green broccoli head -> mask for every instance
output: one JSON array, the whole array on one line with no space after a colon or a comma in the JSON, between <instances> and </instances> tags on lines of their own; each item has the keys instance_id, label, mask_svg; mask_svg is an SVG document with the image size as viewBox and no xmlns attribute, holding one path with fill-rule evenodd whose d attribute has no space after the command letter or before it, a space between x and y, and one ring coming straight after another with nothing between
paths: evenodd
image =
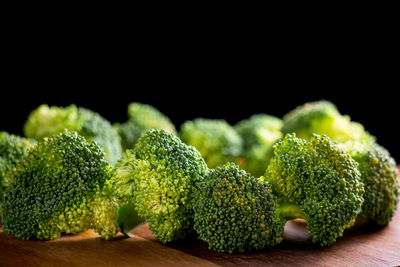
<instances>
[{"instance_id":1,"label":"green broccoli head","mask_svg":"<svg viewBox=\"0 0 400 267\"><path fill-rule=\"evenodd\" d=\"M374 142L375 138L365 131L363 126L359 123L351 121L349 116L341 115L334 104L328 101L321 100L323 101L310 102L300 106L290 112L284 116L284 122L282 130L283 133L290 133L295 132L298 137L306 139L310 139L314 133L321 135L325 134L332 139L339 142L354 141Z\"/></svg>"},{"instance_id":2,"label":"green broccoli head","mask_svg":"<svg viewBox=\"0 0 400 267\"><path fill-rule=\"evenodd\" d=\"M273 155L273 144L282 137L281 129L283 124L282 120L276 117L264 114L257 114L246 120L241 121L235 125L235 128L242 138L243 142L243 154L242 152L243 160L240 164L245 170L258 177L264 174L265 170L268 165L270 159Z\"/></svg>"},{"instance_id":3,"label":"green broccoli head","mask_svg":"<svg viewBox=\"0 0 400 267\"><path fill-rule=\"evenodd\" d=\"M194 211L195 229L200 235L203 240L207 242L210 248L218 252L235 253L262 249L266 246L270 246L278 244L282 240L282 236L285 221L280 218L276 208L275 199L268 184L250 175L233 163L228 163L222 167L218 167L209 171L202 182L198 183L198 188L194 195Z\"/></svg>"},{"instance_id":4,"label":"green broccoli head","mask_svg":"<svg viewBox=\"0 0 400 267\"><path fill-rule=\"evenodd\" d=\"M265 179L271 183L274 194L278 197L282 207L281 213L283 217L293 217L285 211L285 206L293 207L297 205L298 209L289 207L288 212L293 211L297 214L303 214L313 242L323 246L332 244L337 238L341 236L344 230L354 224L355 220L361 210L364 190L361 175L357 168L357 163L344 151L326 136L313 135L309 141L299 138L294 134L289 134L275 145L275 156L271 159L270 164L266 172Z\"/></svg>"},{"instance_id":5,"label":"green broccoli head","mask_svg":"<svg viewBox=\"0 0 400 267\"><path fill-rule=\"evenodd\" d=\"M78 109L75 105L71 105L67 107L60 107L54 106L50 107L46 104L42 104L37 108L30 113L26 122L25 121L24 130L25 136L39 140L44 138L61 132L65 129L69 129L71 131L80 131L80 130L85 122L85 119L79 114Z\"/></svg>"},{"instance_id":6,"label":"green broccoli head","mask_svg":"<svg viewBox=\"0 0 400 267\"><path fill-rule=\"evenodd\" d=\"M155 108L150 105L143 104L139 103L131 103L128 107L128 115L129 119L125 123L119 124L114 125L118 131L121 137L122 145L124 150L133 148L135 144L142 134L148 130L153 129L163 129L176 135L176 131L175 127L168 117L163 114Z\"/></svg>"},{"instance_id":7,"label":"green broccoli head","mask_svg":"<svg viewBox=\"0 0 400 267\"><path fill-rule=\"evenodd\" d=\"M103 238L107 239L115 234L118 230L116 221L118 206L110 180L111 176L111 169L104 157L104 153L95 143L86 141L84 137L80 136L75 132L64 132L45 139L31 149L26 157L19 162L13 172L14 181L7 191L4 201L2 218L4 232L22 239L52 239L57 238L63 233L77 233L93 227Z\"/></svg>"},{"instance_id":8,"label":"green broccoli head","mask_svg":"<svg viewBox=\"0 0 400 267\"><path fill-rule=\"evenodd\" d=\"M354 142L348 142L342 145L342 146L353 158L358 164L358 168L361 174L361 178L364 185L364 202L362 207L362 211L360 215L369 219L380 225L386 225L389 223L393 216L397 206L399 196L398 171L395 160L392 158L387 150L381 146L377 144Z\"/></svg>"},{"instance_id":9,"label":"green broccoli head","mask_svg":"<svg viewBox=\"0 0 400 267\"><path fill-rule=\"evenodd\" d=\"M65 129L77 132L89 141L94 141L105 151L107 159L113 164L118 160L122 153L120 138L117 132L108 121L95 112L84 108L79 108L74 105L71 105L67 107L60 107L54 106L50 107L47 105L43 104L33 111L30 114L24 126L25 136L39 140L45 137L60 133Z\"/></svg>"},{"instance_id":10,"label":"green broccoli head","mask_svg":"<svg viewBox=\"0 0 400 267\"><path fill-rule=\"evenodd\" d=\"M120 143L120 138L117 131L113 128L109 121L108 121L102 117L97 113L87 109L83 108L79 108L79 113L85 118L85 122L82 127L79 133L84 136L87 140L96 142L104 151L107 158L111 164L115 164L119 159L122 153L122 149Z\"/></svg>"},{"instance_id":11,"label":"green broccoli head","mask_svg":"<svg viewBox=\"0 0 400 267\"><path fill-rule=\"evenodd\" d=\"M0 203L1 205L5 190L7 189L12 182L12 176L8 173L13 170L18 162L24 158L28 153L29 148L36 144L36 140L21 137L4 132L0 132Z\"/></svg>"},{"instance_id":12,"label":"green broccoli head","mask_svg":"<svg viewBox=\"0 0 400 267\"><path fill-rule=\"evenodd\" d=\"M127 150L116 165L113 177L117 189L117 193L124 202L129 201L134 204L138 215L146 220L154 235L163 243L186 238L194 234L193 225L192 193L196 182L201 181L207 171L207 166L196 149L182 143L178 137L164 130L153 130L146 132L138 141L133 150Z\"/></svg>"},{"instance_id":13,"label":"green broccoli head","mask_svg":"<svg viewBox=\"0 0 400 267\"><path fill-rule=\"evenodd\" d=\"M181 125L180 136L183 142L196 148L201 154L210 168L218 166L234 160L239 156L242 150L242 139L232 126L231 126L224 120L205 119L201 118L191 121L187 121Z\"/></svg>"},{"instance_id":14,"label":"green broccoli head","mask_svg":"<svg viewBox=\"0 0 400 267\"><path fill-rule=\"evenodd\" d=\"M1 208L4 196L4 193L11 183L10 180L12 180L12 177L10 177L9 172L9 164L4 158L0 157L0 214L2 208Z\"/></svg>"}]
</instances>

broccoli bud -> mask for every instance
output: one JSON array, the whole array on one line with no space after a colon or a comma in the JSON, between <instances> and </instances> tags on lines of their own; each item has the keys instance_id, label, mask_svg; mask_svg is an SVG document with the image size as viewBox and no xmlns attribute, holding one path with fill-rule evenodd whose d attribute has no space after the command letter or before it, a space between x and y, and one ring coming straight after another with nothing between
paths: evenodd
<instances>
[{"instance_id":1,"label":"broccoli bud","mask_svg":"<svg viewBox=\"0 0 400 267\"><path fill-rule=\"evenodd\" d=\"M188 121L182 124L180 131L180 136L183 142L196 148L205 160L209 168L213 168L226 163L230 161L234 161L240 154L242 150L242 139L232 126L230 126L225 120L216 120L199 118L192 121Z\"/></svg>"},{"instance_id":2,"label":"broccoli bud","mask_svg":"<svg viewBox=\"0 0 400 267\"><path fill-rule=\"evenodd\" d=\"M28 155L18 163L13 173L14 181L7 191L4 202L2 218L4 232L22 239L51 239L58 238L61 234L77 233L93 227L103 238L108 239L117 233L119 229L116 222L118 205L114 193L114 188L110 182L111 174L111 168L105 159L103 151L94 143L86 141L84 137L80 136L75 132L64 132L45 139L37 145L30 149Z\"/></svg>"},{"instance_id":3,"label":"broccoli bud","mask_svg":"<svg viewBox=\"0 0 400 267\"><path fill-rule=\"evenodd\" d=\"M112 165L118 160L122 153L122 151L120 138L117 132L108 121L95 112L84 108L79 108L74 105L71 105L67 107L58 107L54 106L50 107L48 105L42 104L30 114L24 126L25 136L39 140L59 133L66 129L77 132L88 140L95 142L105 151L107 160L108 159Z\"/></svg>"},{"instance_id":4,"label":"broccoli bud","mask_svg":"<svg viewBox=\"0 0 400 267\"><path fill-rule=\"evenodd\" d=\"M358 168L360 172L365 191L364 196L364 202L362 208L361 216L373 221L379 225L387 225L392 218L396 209L399 197L398 172L395 160L392 158L387 150L381 146L377 144L354 142L348 142L342 145L345 151L349 153L358 164Z\"/></svg>"},{"instance_id":5,"label":"broccoli bud","mask_svg":"<svg viewBox=\"0 0 400 267\"><path fill-rule=\"evenodd\" d=\"M326 135L335 141L341 142L352 141L374 142L375 138L365 131L363 126L359 123L351 121L349 116L341 115L334 104L328 101L322 101L311 102L300 106L286 114L283 118L284 122L282 130L283 134L295 132L298 137L309 140L314 133L320 135Z\"/></svg>"},{"instance_id":6,"label":"broccoli bud","mask_svg":"<svg viewBox=\"0 0 400 267\"><path fill-rule=\"evenodd\" d=\"M194 201L194 211L195 229L200 235L203 240L207 242L210 248L218 252L237 253L262 249L267 246L272 246L280 243L285 221L280 218L276 208L275 199L268 184L250 175L233 163L229 163L221 167L210 170L203 181L198 184L198 190L196 190Z\"/></svg>"},{"instance_id":7,"label":"broccoli bud","mask_svg":"<svg viewBox=\"0 0 400 267\"><path fill-rule=\"evenodd\" d=\"M276 117L264 114L257 114L246 120L241 121L235 125L235 128L242 138L243 142L242 160L239 161L239 165L256 177L263 175L273 154L273 144L282 137L281 128L283 123L282 120Z\"/></svg>"},{"instance_id":8,"label":"broccoli bud","mask_svg":"<svg viewBox=\"0 0 400 267\"><path fill-rule=\"evenodd\" d=\"M124 150L133 148L135 144L144 132L151 129L163 129L176 135L176 131L175 127L168 117L163 114L152 106L135 102L128 105L128 115L129 119L125 123L119 124L114 125L121 137L122 146Z\"/></svg>"},{"instance_id":9,"label":"broccoli bud","mask_svg":"<svg viewBox=\"0 0 400 267\"><path fill-rule=\"evenodd\" d=\"M182 143L178 137L164 130L152 130L146 132L138 141L133 150L127 150L116 165L112 181L116 184L117 193L123 203L133 203L137 215L133 214L134 217L141 217L148 222L149 227L155 236L164 243L189 237L194 235L193 225L192 194L196 182L200 181L207 171L207 166L196 149ZM140 223L140 221L133 218L133 222ZM125 223L121 217L121 224ZM128 220L130 216L125 216Z\"/></svg>"},{"instance_id":10,"label":"broccoli bud","mask_svg":"<svg viewBox=\"0 0 400 267\"><path fill-rule=\"evenodd\" d=\"M3 200L4 194L7 189L13 182L13 178L10 173L15 167L17 163L25 157L28 153L29 148L35 145L36 141L32 139L29 139L6 133L7 132L0 132L0 206Z\"/></svg>"},{"instance_id":11,"label":"broccoli bud","mask_svg":"<svg viewBox=\"0 0 400 267\"><path fill-rule=\"evenodd\" d=\"M314 243L324 246L332 244L338 237L342 236L344 229L353 225L357 216L360 212L363 201L364 190L360 172L357 170L358 165L348 154L326 136L313 135L309 141L299 138L294 134L289 134L275 145L274 155L264 177L272 186L273 191L278 198L282 208L280 215L288 219L299 217L306 219L307 227Z\"/></svg>"}]
</instances>

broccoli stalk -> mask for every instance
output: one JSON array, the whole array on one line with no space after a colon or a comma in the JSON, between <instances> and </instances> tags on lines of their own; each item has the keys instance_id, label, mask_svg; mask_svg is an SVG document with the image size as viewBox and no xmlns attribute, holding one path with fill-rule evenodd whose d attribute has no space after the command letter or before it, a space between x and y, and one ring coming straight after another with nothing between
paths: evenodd
<instances>
[{"instance_id":1,"label":"broccoli stalk","mask_svg":"<svg viewBox=\"0 0 400 267\"><path fill-rule=\"evenodd\" d=\"M127 237L130 237L129 232L130 232L144 223L145 223L145 219L139 216L138 212L136 211L135 204L132 202L127 202L120 207L118 211L118 224L120 228L122 233Z\"/></svg>"},{"instance_id":2,"label":"broccoli stalk","mask_svg":"<svg viewBox=\"0 0 400 267\"><path fill-rule=\"evenodd\" d=\"M299 205L293 203L283 202L279 202L278 211L279 215L286 220L301 219L305 219L306 217L304 212L300 207Z\"/></svg>"}]
</instances>

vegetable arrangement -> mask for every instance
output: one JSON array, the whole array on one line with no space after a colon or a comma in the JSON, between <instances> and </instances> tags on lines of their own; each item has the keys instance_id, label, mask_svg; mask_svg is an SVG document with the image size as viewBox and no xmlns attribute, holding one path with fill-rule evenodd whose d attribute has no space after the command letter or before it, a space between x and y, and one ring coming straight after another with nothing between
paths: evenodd
<instances>
[{"instance_id":1,"label":"vegetable arrangement","mask_svg":"<svg viewBox=\"0 0 400 267\"><path fill-rule=\"evenodd\" d=\"M199 237L217 252L240 253L271 247L281 242L286 221L298 218L304 219L313 243L319 246L329 246L342 236L346 228L354 227L357 219L384 226L389 223L395 212L399 198L398 171L394 160L386 149L377 144L376 138L367 132L362 125L341 114L332 102L318 101L304 104L291 111L281 119L265 114L257 114L231 127L226 121L200 118L182 123L179 133L169 118L152 106L139 103L131 103L128 108L128 121L112 124L95 112L73 105L66 107L50 107L42 104L30 114L24 126L25 138L0 131L0 210L4 233L23 239L55 239L64 234L74 234L92 228L106 240L113 238L119 232L127 234L146 221L155 236L163 243Z\"/></svg>"}]
</instances>

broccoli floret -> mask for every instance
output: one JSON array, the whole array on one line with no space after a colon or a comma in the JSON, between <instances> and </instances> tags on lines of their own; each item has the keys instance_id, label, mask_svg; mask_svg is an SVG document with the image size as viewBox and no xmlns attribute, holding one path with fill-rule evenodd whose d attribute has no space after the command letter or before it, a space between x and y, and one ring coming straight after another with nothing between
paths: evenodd
<instances>
[{"instance_id":1,"label":"broccoli floret","mask_svg":"<svg viewBox=\"0 0 400 267\"><path fill-rule=\"evenodd\" d=\"M79 113L85 118L85 122L82 127L79 133L84 136L87 140L96 142L104 151L108 160L109 160L111 164L115 164L119 159L122 153L122 149L120 143L120 138L117 131L113 128L109 121L106 120L97 113L87 109L83 108L79 108Z\"/></svg>"},{"instance_id":2,"label":"broccoli floret","mask_svg":"<svg viewBox=\"0 0 400 267\"><path fill-rule=\"evenodd\" d=\"M194 196L194 211L195 229L200 235L202 239L208 243L210 249L220 252L235 253L262 249L266 246L272 246L277 244L281 241L285 220L280 218L276 208L275 199L268 184L250 175L233 163L229 163L221 167L210 170L202 182L200 182Z\"/></svg>"},{"instance_id":3,"label":"broccoli floret","mask_svg":"<svg viewBox=\"0 0 400 267\"><path fill-rule=\"evenodd\" d=\"M359 123L351 121L349 116L341 115L334 104L328 101L321 100L323 101L310 102L300 106L290 112L283 117L284 121L282 132L285 133L290 133L295 132L298 137L310 140L313 134L326 135L332 139L339 142L354 141L374 142L375 138L365 131L363 126Z\"/></svg>"},{"instance_id":4,"label":"broccoli floret","mask_svg":"<svg viewBox=\"0 0 400 267\"><path fill-rule=\"evenodd\" d=\"M9 173L15 168L16 164L28 154L28 149L36 144L36 140L21 137L4 132L0 132L0 206L4 196L5 189L6 190L12 182L12 177Z\"/></svg>"},{"instance_id":5,"label":"broccoli floret","mask_svg":"<svg viewBox=\"0 0 400 267\"><path fill-rule=\"evenodd\" d=\"M113 164L118 160L122 153L121 143L120 138L117 132L108 121L95 112L84 108L79 108L74 105L71 105L67 107L59 107L55 106L49 107L48 105L42 104L30 114L24 126L24 131L26 136L38 140L62 132L64 128L71 131L75 131L82 135L89 141L94 141L105 151L107 159Z\"/></svg>"},{"instance_id":6,"label":"broccoli floret","mask_svg":"<svg viewBox=\"0 0 400 267\"><path fill-rule=\"evenodd\" d=\"M362 208L361 216L373 221L379 225L387 225L392 218L396 209L399 197L398 172L395 160L392 158L387 150L381 146L377 144L354 142L348 142L342 145L344 150L348 152L358 164L358 168L361 174L361 178L364 185L364 202Z\"/></svg>"},{"instance_id":7,"label":"broccoli floret","mask_svg":"<svg viewBox=\"0 0 400 267\"><path fill-rule=\"evenodd\" d=\"M271 160L264 178L271 184L274 194L278 197L281 207L280 214L288 219L298 216L306 220L307 227L314 243L324 246L332 244L338 237L342 236L344 229L353 225L357 216L360 212L363 201L364 188L361 179L361 175L357 168L358 164L343 150L326 136L313 135L309 141L299 138L294 134L288 134L274 146L274 156Z\"/></svg>"},{"instance_id":8,"label":"broccoli floret","mask_svg":"<svg viewBox=\"0 0 400 267\"><path fill-rule=\"evenodd\" d=\"M168 117L163 114L155 108L153 106L140 103L131 103L128 107L128 115L129 119L125 123L119 124L114 125L120 135L122 144L123 150L132 149L137 141L144 132L151 129L163 129L176 135L176 131L175 127Z\"/></svg>"},{"instance_id":9,"label":"broccoli floret","mask_svg":"<svg viewBox=\"0 0 400 267\"><path fill-rule=\"evenodd\" d=\"M157 238L164 243L186 238L194 235L193 224L192 193L196 183L202 179L207 171L207 167L199 152L194 148L186 145L176 136L164 130L152 130L146 132L138 141L133 150L127 149L116 165L112 181L116 184L117 192L121 199L134 203L138 215L147 221L150 229Z\"/></svg>"},{"instance_id":10,"label":"broccoli floret","mask_svg":"<svg viewBox=\"0 0 400 267\"><path fill-rule=\"evenodd\" d=\"M231 126L224 120L205 119L201 118L191 121L187 121L181 125L180 136L183 142L196 148L205 160L209 168L214 168L217 166L222 165L230 161L234 161L240 154L242 149L242 139L232 126Z\"/></svg>"},{"instance_id":11,"label":"broccoli floret","mask_svg":"<svg viewBox=\"0 0 400 267\"><path fill-rule=\"evenodd\" d=\"M273 155L273 144L282 137L281 129L283 124L282 120L276 117L264 114L257 114L245 120L241 121L235 125L235 128L242 138L243 144L242 160L239 161L239 165L254 176L258 177L264 174L265 170L268 165L270 159Z\"/></svg>"},{"instance_id":12,"label":"broccoli floret","mask_svg":"<svg viewBox=\"0 0 400 267\"><path fill-rule=\"evenodd\" d=\"M117 212L118 206L110 180L111 176L111 167L105 159L103 150L93 142L87 142L84 137L80 136L75 132L64 132L45 139L29 150L28 155L19 162L13 172L14 181L7 191L4 200L2 219L4 232L15 236L21 239L51 239L58 238L61 234L77 233L93 227L103 238L108 239L119 231L117 224Z\"/></svg>"},{"instance_id":13,"label":"broccoli floret","mask_svg":"<svg viewBox=\"0 0 400 267\"><path fill-rule=\"evenodd\" d=\"M0 157L0 214L2 209L2 204L4 196L4 193L11 183L10 180L12 180L12 177L10 177L9 172L9 164L4 158Z\"/></svg>"}]
</instances>

